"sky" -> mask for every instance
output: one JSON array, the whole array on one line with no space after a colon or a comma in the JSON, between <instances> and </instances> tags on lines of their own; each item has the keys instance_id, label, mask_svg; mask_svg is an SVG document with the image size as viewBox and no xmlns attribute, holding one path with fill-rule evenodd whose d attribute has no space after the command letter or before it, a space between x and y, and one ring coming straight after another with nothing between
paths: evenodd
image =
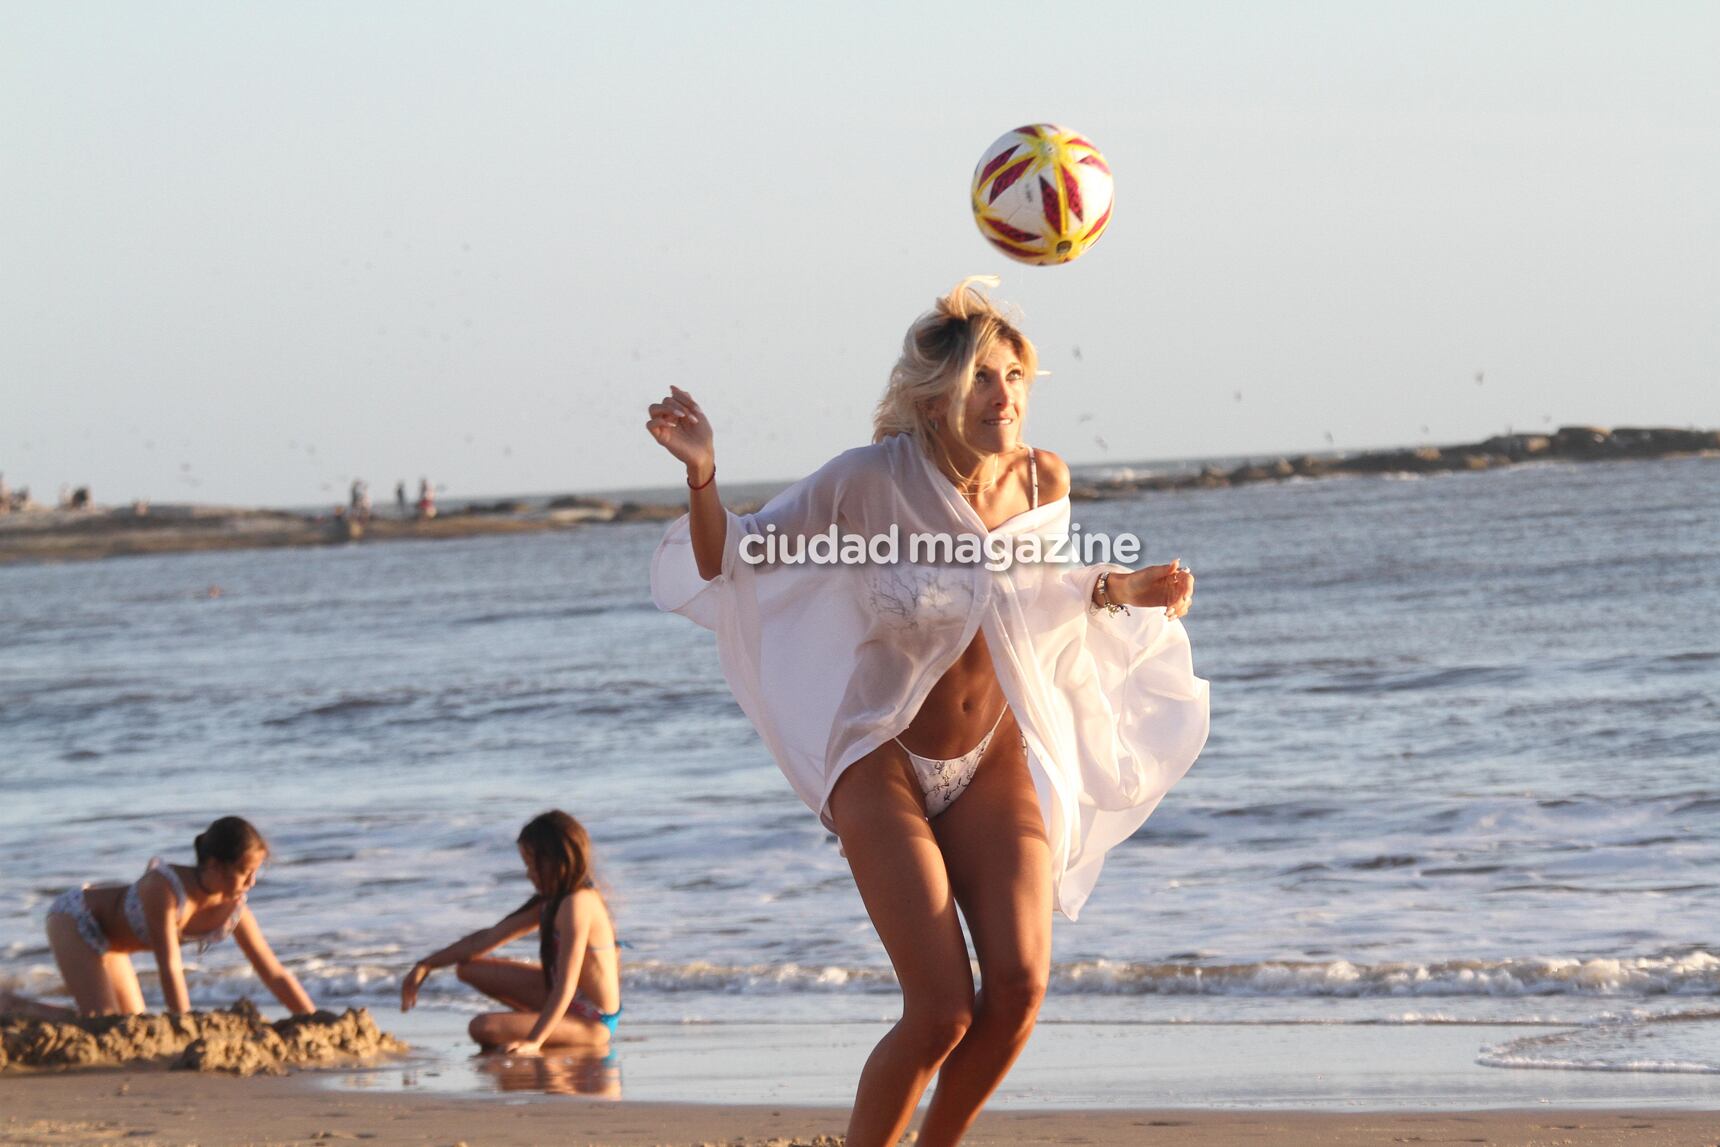
<instances>
[{"instance_id":1,"label":"sky","mask_svg":"<svg viewBox=\"0 0 1720 1147\"><path fill-rule=\"evenodd\" d=\"M681 470L644 433L645 407L675 384L694 392L712 418L724 480L791 479L870 437L870 416L909 322L964 274L996 273L1042 355L1026 436L1078 464L1453 442L1568 423L1720 427L1720 3L1038 3L25 3L9 0L0 53L0 473L42 495L87 482L96 500L301 505L339 501L357 476L381 499L426 475L456 497L676 484ZM1013 264L981 241L967 203L973 165L996 136L1029 121L1074 126L1103 149L1117 178L1117 210L1104 238L1076 263L1044 269Z\"/></svg>"}]
</instances>

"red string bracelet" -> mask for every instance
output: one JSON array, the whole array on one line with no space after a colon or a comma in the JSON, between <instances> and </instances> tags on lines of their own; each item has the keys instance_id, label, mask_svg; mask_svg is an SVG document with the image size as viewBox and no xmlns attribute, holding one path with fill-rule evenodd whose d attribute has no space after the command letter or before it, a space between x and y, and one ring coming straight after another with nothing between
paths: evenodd
<instances>
[{"instance_id":1,"label":"red string bracelet","mask_svg":"<svg viewBox=\"0 0 1720 1147\"><path fill-rule=\"evenodd\" d=\"M693 484L690 477L687 480L688 487L693 491L701 490L709 486L714 479L716 472L715 466L713 465L712 473L704 482L697 485Z\"/></svg>"}]
</instances>

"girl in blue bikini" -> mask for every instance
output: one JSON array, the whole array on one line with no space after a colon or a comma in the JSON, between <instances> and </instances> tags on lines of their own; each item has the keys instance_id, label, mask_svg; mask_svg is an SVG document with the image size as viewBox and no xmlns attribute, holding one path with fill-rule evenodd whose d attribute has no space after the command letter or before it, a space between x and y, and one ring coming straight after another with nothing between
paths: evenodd
<instances>
[{"instance_id":1,"label":"girl in blue bikini","mask_svg":"<svg viewBox=\"0 0 1720 1147\"><path fill-rule=\"evenodd\" d=\"M516 841L536 894L498 923L461 939L417 962L402 980L402 1011L411 1010L421 986L432 970L453 965L459 979L510 1009L479 1015L469 1025L469 1034L484 1049L533 1056L546 1047L604 1047L613 1039L622 1009L616 934L611 916L591 874L589 835L576 819L558 810L539 814L522 829ZM539 932L540 963L496 958L488 953L535 930Z\"/></svg>"}]
</instances>

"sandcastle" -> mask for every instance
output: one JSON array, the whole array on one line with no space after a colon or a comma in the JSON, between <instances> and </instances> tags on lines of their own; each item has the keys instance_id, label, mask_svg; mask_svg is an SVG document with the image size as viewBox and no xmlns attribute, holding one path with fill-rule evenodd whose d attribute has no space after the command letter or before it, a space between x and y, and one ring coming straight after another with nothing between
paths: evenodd
<instances>
[{"instance_id":1,"label":"sandcastle","mask_svg":"<svg viewBox=\"0 0 1720 1147\"><path fill-rule=\"evenodd\" d=\"M341 1014L325 1011L268 1022L248 1000L226 1009L170 1015L153 1014L82 1018L60 1021L12 1015L0 1016L0 1071L22 1068L164 1066L174 1070L220 1071L241 1075L284 1074L291 1068L371 1059L405 1052L408 1045L379 1029L365 1008L351 1008Z\"/></svg>"}]
</instances>

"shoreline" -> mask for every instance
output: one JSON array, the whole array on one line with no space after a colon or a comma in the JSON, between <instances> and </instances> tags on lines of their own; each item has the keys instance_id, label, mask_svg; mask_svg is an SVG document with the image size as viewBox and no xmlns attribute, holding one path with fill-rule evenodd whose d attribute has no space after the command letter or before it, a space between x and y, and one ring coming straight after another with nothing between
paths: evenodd
<instances>
[{"instance_id":1,"label":"shoreline","mask_svg":"<svg viewBox=\"0 0 1720 1147\"><path fill-rule=\"evenodd\" d=\"M622 1147L722 1144L726 1147L835 1147L840 1144L846 1109L784 1105L643 1103L555 1097L534 1101L497 1097L337 1092L319 1086L313 1076L242 1079L177 1074L104 1072L0 1079L0 1143L107 1143L228 1145L344 1141L513 1147L555 1142ZM1408 1142L1554 1143L1580 1147L1704 1147L1714 1142L1716 1116L1709 1111L1534 1109L1433 1112L1347 1112L1191 1110L1186 1109L987 1111L964 1141L975 1146L1080 1142L1106 1147L1147 1142L1175 1147L1318 1142L1333 1147L1370 1147Z\"/></svg>"},{"instance_id":2,"label":"shoreline","mask_svg":"<svg viewBox=\"0 0 1720 1147\"><path fill-rule=\"evenodd\" d=\"M0 512L0 565L90 560L121 556L416 540L429 541L570 530L594 525L671 521L683 512L683 504L609 500L570 494L541 500L475 501L427 520L374 514L361 522L339 514L314 515L285 510L201 505L106 507ZM1249 462L1227 469L1209 464L1197 470L1085 481L1077 477L1069 495L1072 501L1106 501L1141 492L1174 492L1296 480L1411 474L1463 473L1505 468L1525 463L1618 461L1720 456L1720 430L1567 426L1550 435L1508 434L1470 444L1392 449L1351 454L1282 456L1268 462Z\"/></svg>"}]
</instances>

